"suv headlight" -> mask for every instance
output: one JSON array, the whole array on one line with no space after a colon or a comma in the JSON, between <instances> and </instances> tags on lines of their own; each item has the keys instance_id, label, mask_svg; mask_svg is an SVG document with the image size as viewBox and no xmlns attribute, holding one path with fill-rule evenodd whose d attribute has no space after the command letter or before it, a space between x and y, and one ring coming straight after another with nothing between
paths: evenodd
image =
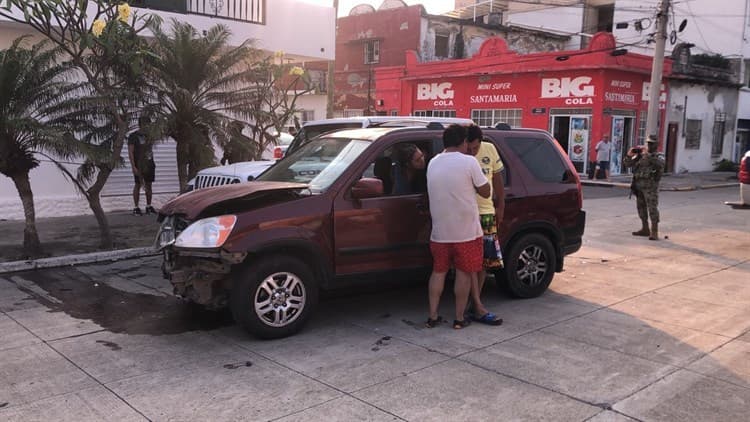
<instances>
[{"instance_id":1,"label":"suv headlight","mask_svg":"<svg viewBox=\"0 0 750 422\"><path fill-rule=\"evenodd\" d=\"M199 220L188 226L185 230L180 233L175 242L175 247L194 248L216 248L222 246L231 232L238 218L234 215L224 215L222 216L207 218Z\"/></svg>"}]
</instances>

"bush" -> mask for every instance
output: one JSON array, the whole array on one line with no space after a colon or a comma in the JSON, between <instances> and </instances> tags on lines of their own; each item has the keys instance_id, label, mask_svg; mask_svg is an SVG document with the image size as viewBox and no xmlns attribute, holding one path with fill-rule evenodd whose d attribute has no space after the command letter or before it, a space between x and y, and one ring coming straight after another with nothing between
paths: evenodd
<instances>
[{"instance_id":1,"label":"bush","mask_svg":"<svg viewBox=\"0 0 750 422\"><path fill-rule=\"evenodd\" d=\"M737 172L739 169L739 165L736 163L726 159L722 159L722 160L716 163L715 162L714 171L718 172L722 171L723 172Z\"/></svg>"},{"instance_id":2,"label":"bush","mask_svg":"<svg viewBox=\"0 0 750 422\"><path fill-rule=\"evenodd\" d=\"M730 60L726 58L719 54L697 54L692 56L691 60L693 64L728 70L730 69Z\"/></svg>"}]
</instances>

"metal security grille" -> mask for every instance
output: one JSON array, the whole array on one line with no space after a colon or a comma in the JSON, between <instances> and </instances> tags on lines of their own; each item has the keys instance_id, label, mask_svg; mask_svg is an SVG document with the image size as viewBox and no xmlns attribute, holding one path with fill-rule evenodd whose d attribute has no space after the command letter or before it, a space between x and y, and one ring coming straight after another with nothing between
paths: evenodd
<instances>
[{"instance_id":1,"label":"metal security grille","mask_svg":"<svg viewBox=\"0 0 750 422\"><path fill-rule=\"evenodd\" d=\"M265 0L187 0L188 13L211 16L260 24L265 24Z\"/></svg>"},{"instance_id":2,"label":"metal security grille","mask_svg":"<svg viewBox=\"0 0 750 422\"><path fill-rule=\"evenodd\" d=\"M219 186L229 184L238 183L241 181L236 177L212 175L197 175L194 189L199 189L208 187Z\"/></svg>"},{"instance_id":3,"label":"metal security grille","mask_svg":"<svg viewBox=\"0 0 750 422\"><path fill-rule=\"evenodd\" d=\"M471 112L471 119L478 124L476 125L487 127L492 127L499 123L505 123L514 128L522 127L522 109L476 109Z\"/></svg>"},{"instance_id":4,"label":"metal security grille","mask_svg":"<svg viewBox=\"0 0 750 422\"><path fill-rule=\"evenodd\" d=\"M702 120L694 119L688 119L686 122L686 126L685 149L699 149L701 142L702 124Z\"/></svg>"},{"instance_id":5,"label":"metal security grille","mask_svg":"<svg viewBox=\"0 0 750 422\"><path fill-rule=\"evenodd\" d=\"M723 151L723 146L725 131L726 113L720 112L715 114L715 117L713 129L712 150L712 155L715 156L721 155Z\"/></svg>"}]
</instances>

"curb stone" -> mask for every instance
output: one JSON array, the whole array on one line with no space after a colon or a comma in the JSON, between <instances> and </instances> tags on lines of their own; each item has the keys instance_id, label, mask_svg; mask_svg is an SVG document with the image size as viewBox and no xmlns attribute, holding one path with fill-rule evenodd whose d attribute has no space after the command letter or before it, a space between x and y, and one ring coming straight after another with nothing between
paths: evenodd
<instances>
[{"instance_id":1,"label":"curb stone","mask_svg":"<svg viewBox=\"0 0 750 422\"><path fill-rule=\"evenodd\" d=\"M671 186L673 187L660 187L659 191L683 191L681 192L690 191L732 187L736 187L739 183L732 182L730 183L723 183L707 185ZM612 188L612 187L623 188L630 188L630 183L612 182L586 181L582 180L581 184L585 186L592 186Z\"/></svg>"},{"instance_id":2,"label":"curb stone","mask_svg":"<svg viewBox=\"0 0 750 422\"><path fill-rule=\"evenodd\" d=\"M71 255L30 260L16 261L0 263L0 274L39 269L46 268L51 268L109 261L114 261L158 255L159 252L152 247L135 248Z\"/></svg>"}]
</instances>

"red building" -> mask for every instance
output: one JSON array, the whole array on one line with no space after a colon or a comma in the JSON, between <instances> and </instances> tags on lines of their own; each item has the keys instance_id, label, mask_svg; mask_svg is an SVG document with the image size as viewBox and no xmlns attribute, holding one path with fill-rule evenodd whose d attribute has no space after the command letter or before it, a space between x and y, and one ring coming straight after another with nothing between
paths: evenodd
<instances>
[{"instance_id":1,"label":"red building","mask_svg":"<svg viewBox=\"0 0 750 422\"><path fill-rule=\"evenodd\" d=\"M337 25L335 71L335 88L334 109L344 114L362 115L375 114L371 108L374 103L375 93L374 70L380 66L404 65L404 45L408 48L418 48L420 38L420 21L425 12L421 5L394 8L376 11L370 5L362 5L363 11L357 11L357 7L350 16L338 18Z\"/></svg>"},{"instance_id":2,"label":"red building","mask_svg":"<svg viewBox=\"0 0 750 422\"><path fill-rule=\"evenodd\" d=\"M471 118L481 126L493 126L500 121L515 127L539 128L550 131L566 150L580 172L588 171L588 162L596 159L594 147L603 134L610 134L613 142L611 163L613 175L621 172L622 155L632 146L643 142L648 101L652 57L617 49L614 37L608 33L597 33L585 50L548 52L520 55L510 50L502 38L492 38L485 41L477 54L468 59L419 63L414 51L406 51L406 65L377 69L375 73L376 86L375 95L378 113L431 116L451 116ZM666 87L662 87L660 121L663 128ZM665 62L665 76L671 72L671 60Z\"/></svg>"}]
</instances>

